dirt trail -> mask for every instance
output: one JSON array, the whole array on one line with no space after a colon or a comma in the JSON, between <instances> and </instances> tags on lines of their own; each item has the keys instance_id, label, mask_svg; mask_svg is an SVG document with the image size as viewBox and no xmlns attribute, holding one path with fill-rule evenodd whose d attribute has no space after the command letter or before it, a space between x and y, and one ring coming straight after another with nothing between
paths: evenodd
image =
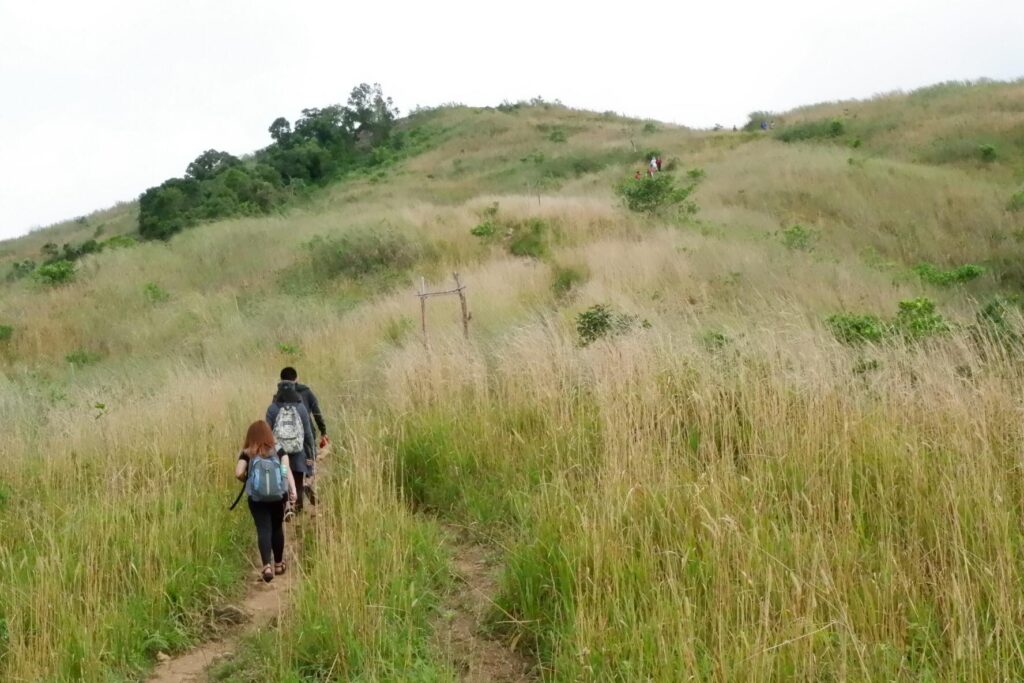
<instances>
[{"instance_id":1,"label":"dirt trail","mask_svg":"<svg viewBox=\"0 0 1024 683\"><path fill-rule=\"evenodd\" d=\"M447 656L458 672L463 683L527 683L534 680L534 663L484 632L486 620L493 607L493 599L497 592L500 567L494 564L492 551L482 545L472 542L456 527L448 526L446 530L451 538L454 568L457 584L444 600L435 624L435 638L438 649Z\"/></svg>"},{"instance_id":2,"label":"dirt trail","mask_svg":"<svg viewBox=\"0 0 1024 683\"><path fill-rule=\"evenodd\" d=\"M244 600L239 606L221 608L215 611L216 620L227 625L224 632L217 639L204 643L193 649L158 664L148 681L152 683L190 683L206 680L206 672L212 664L235 653L239 638L244 634L269 625L279 616L284 608L287 595L293 583L293 565L289 562L288 571L268 584L257 578L251 585ZM292 528L285 531L291 537Z\"/></svg>"}]
</instances>

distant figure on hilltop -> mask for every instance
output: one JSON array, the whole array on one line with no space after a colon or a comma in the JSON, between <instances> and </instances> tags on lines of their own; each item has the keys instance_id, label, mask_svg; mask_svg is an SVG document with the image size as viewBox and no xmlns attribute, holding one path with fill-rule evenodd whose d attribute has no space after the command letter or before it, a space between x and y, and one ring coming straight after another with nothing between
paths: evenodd
<instances>
[{"instance_id":1,"label":"distant figure on hilltop","mask_svg":"<svg viewBox=\"0 0 1024 683\"><path fill-rule=\"evenodd\" d=\"M760 128L765 131L768 130L768 123L766 120L762 120L760 124Z\"/></svg>"},{"instance_id":2,"label":"distant figure on hilltop","mask_svg":"<svg viewBox=\"0 0 1024 683\"><path fill-rule=\"evenodd\" d=\"M658 167L657 158L654 156L652 156L649 163L648 168L648 177L653 177L655 173L657 173L659 169Z\"/></svg>"}]
</instances>

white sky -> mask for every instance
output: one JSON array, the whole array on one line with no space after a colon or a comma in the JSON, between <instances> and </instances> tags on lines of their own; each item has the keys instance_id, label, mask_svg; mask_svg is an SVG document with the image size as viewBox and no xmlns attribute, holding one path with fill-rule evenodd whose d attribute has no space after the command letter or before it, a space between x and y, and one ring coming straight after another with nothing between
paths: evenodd
<instances>
[{"instance_id":1,"label":"white sky","mask_svg":"<svg viewBox=\"0 0 1024 683\"><path fill-rule=\"evenodd\" d=\"M379 81L404 113L417 104L462 103L482 106L539 95L581 108L616 111L697 126L742 123L753 109L781 110L825 100L860 97L947 80L986 77L1004 79L1024 76L1024 3L1019 0L862 0L841 3L818 0L728 1L657 0L608 3L597 2L448 0L384 3L329 0L0 0L0 239L136 197L143 190L183 171L188 162L210 147L242 155L268 143L267 126L280 114L294 121L300 109L344 102L355 83Z\"/></svg>"}]
</instances>

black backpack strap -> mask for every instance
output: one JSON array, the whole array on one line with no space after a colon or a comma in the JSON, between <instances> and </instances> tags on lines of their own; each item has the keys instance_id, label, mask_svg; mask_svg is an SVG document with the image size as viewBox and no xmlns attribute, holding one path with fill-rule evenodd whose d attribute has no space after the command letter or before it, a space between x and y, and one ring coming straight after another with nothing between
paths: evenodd
<instances>
[{"instance_id":1,"label":"black backpack strap","mask_svg":"<svg viewBox=\"0 0 1024 683\"><path fill-rule=\"evenodd\" d=\"M241 499L246 489L246 483L243 483L242 487L236 498L230 507L228 511L233 511Z\"/></svg>"}]
</instances>

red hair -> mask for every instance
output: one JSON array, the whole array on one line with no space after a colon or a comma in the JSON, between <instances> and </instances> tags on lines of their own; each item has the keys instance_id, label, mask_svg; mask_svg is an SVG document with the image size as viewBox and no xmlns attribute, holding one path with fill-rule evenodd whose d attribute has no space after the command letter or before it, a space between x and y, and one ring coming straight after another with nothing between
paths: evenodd
<instances>
[{"instance_id":1,"label":"red hair","mask_svg":"<svg viewBox=\"0 0 1024 683\"><path fill-rule=\"evenodd\" d=\"M272 431L268 423L262 419L251 424L247 431L243 447L243 451L250 456L255 455L265 455L273 450L276 442Z\"/></svg>"}]
</instances>

